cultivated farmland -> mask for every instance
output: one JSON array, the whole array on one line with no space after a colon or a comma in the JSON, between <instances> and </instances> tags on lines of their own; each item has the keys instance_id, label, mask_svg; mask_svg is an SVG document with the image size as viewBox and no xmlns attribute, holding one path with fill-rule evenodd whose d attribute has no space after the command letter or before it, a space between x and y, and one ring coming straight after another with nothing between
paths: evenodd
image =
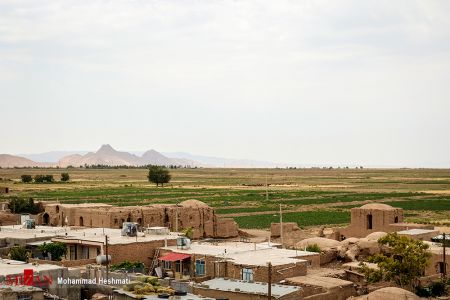
<instances>
[{"instance_id":1,"label":"cultivated farmland","mask_svg":"<svg viewBox=\"0 0 450 300\"><path fill-rule=\"evenodd\" d=\"M167 186L158 188L146 181L147 171L143 169L0 169L0 186L10 187L11 194L1 196L0 201L12 196L32 197L36 200L57 201L64 203L107 203L117 205L142 205L156 203L176 203L189 199L198 199L216 208L218 214L234 218L244 228L265 228L279 219L279 206L282 205L284 220L297 222L301 226L348 223L349 219L349 209L372 201L383 202L396 207L403 207L407 212L407 217L416 222L434 222L438 224L450 224L450 170L414 169L218 169L200 169L171 169L172 180ZM20 175L50 174L57 178L64 172L69 172L71 179L69 183L27 184L20 182Z\"/></svg>"}]
</instances>

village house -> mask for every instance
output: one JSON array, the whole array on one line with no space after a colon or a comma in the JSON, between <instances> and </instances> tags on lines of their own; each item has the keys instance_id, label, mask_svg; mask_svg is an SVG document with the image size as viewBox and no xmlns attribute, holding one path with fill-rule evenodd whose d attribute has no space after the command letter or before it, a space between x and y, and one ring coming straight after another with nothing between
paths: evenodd
<instances>
[{"instance_id":1,"label":"village house","mask_svg":"<svg viewBox=\"0 0 450 300\"><path fill-rule=\"evenodd\" d=\"M130 261L143 262L148 268L151 264L157 248L175 245L178 234L171 233L165 234L148 234L141 232L137 232L135 236L122 235L122 230L107 228L85 228L81 230L71 230L65 235L52 238L52 242L59 242L67 245L66 261L73 261L73 265L80 265L90 263L94 263L98 255L106 255L106 250L111 259L111 263L114 264L122 262L126 260Z\"/></svg>"},{"instance_id":2,"label":"village house","mask_svg":"<svg viewBox=\"0 0 450 300\"><path fill-rule=\"evenodd\" d=\"M223 242L219 243L199 242L194 242L184 241L182 238L177 241L177 246L162 247L159 258L161 270L168 275L177 279L186 279L190 278L199 281L219 277L224 277L253 282L253 281L268 282L268 262L272 263L273 282L278 282L288 277L306 275L308 267L318 267L320 264L320 257L318 253L295 250L279 249L268 243Z\"/></svg>"},{"instance_id":3,"label":"village house","mask_svg":"<svg viewBox=\"0 0 450 300\"><path fill-rule=\"evenodd\" d=\"M268 299L268 284L261 282L251 282L240 280L216 278L194 285L194 293L203 296L210 297L216 299L224 299L222 298L237 300L264 300ZM275 284L271 284L271 299L284 300L291 300L302 299L302 290L300 287L294 286Z\"/></svg>"},{"instance_id":4,"label":"village house","mask_svg":"<svg viewBox=\"0 0 450 300\"><path fill-rule=\"evenodd\" d=\"M351 237L362 238L374 232L395 232L412 229L433 229L432 225L417 224L411 223L403 223L403 208L395 208L389 205L381 203L370 203L362 206L351 209L351 224L344 228L336 228L332 238L339 240L343 240Z\"/></svg>"}]
</instances>

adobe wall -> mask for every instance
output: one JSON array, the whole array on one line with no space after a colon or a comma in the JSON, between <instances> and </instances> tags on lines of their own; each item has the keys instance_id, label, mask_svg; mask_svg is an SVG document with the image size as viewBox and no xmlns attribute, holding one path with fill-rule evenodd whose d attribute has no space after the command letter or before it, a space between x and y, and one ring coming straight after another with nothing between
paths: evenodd
<instances>
[{"instance_id":1,"label":"adobe wall","mask_svg":"<svg viewBox=\"0 0 450 300\"><path fill-rule=\"evenodd\" d=\"M143 227L152 226L160 226L169 227L171 231L180 231L186 228L193 227L193 239L208 237L225 238L238 236L238 228L236 223L231 219L222 219L215 215L214 209L198 201L189 200L177 205L163 205L131 206L117 207L101 204L97 205L95 204L67 205L54 203L45 205L44 212L38 215L36 221L38 225L64 226L62 225L73 226L117 228L122 228L123 222L134 222L139 224Z\"/></svg>"},{"instance_id":2,"label":"adobe wall","mask_svg":"<svg viewBox=\"0 0 450 300\"><path fill-rule=\"evenodd\" d=\"M236 223L233 219L227 218L220 218L216 216L215 216L213 221L212 221L207 225L214 227L214 223L215 225L214 237L221 238L234 237L238 236L238 227Z\"/></svg>"},{"instance_id":3,"label":"adobe wall","mask_svg":"<svg viewBox=\"0 0 450 300\"><path fill-rule=\"evenodd\" d=\"M0 224L1 226L8 225L13 225L20 224L20 215L18 214L14 214L4 211L0 211Z\"/></svg>"},{"instance_id":4,"label":"adobe wall","mask_svg":"<svg viewBox=\"0 0 450 300\"><path fill-rule=\"evenodd\" d=\"M425 276L432 276L430 275L440 274L439 265L440 262L443 262L443 254L441 253L432 253L432 255L429 260L429 262L425 270ZM446 254L447 272L447 276L450 272L449 268L450 269L449 265L450 259L450 253L447 252Z\"/></svg>"},{"instance_id":5,"label":"adobe wall","mask_svg":"<svg viewBox=\"0 0 450 300\"><path fill-rule=\"evenodd\" d=\"M362 238L373 232L390 232L394 231L394 227L390 225L403 222L403 210L400 208L384 209L368 208L364 208L351 208L351 223L347 228L339 229L340 235L346 238L353 237ZM368 216L371 216L372 222L372 228L369 228L368 223Z\"/></svg>"},{"instance_id":6,"label":"adobe wall","mask_svg":"<svg viewBox=\"0 0 450 300\"><path fill-rule=\"evenodd\" d=\"M301 229L297 226L299 225L295 222L283 222L283 235L286 236L295 231L299 231ZM270 226L271 233L271 237L275 238L281 236L281 228L280 223L271 223L271 228Z\"/></svg>"},{"instance_id":7,"label":"adobe wall","mask_svg":"<svg viewBox=\"0 0 450 300\"><path fill-rule=\"evenodd\" d=\"M149 267L155 254L155 250L160 247L164 247L166 241L162 240L155 240L157 241L142 242L126 244L112 244L108 245L108 255L111 255L112 264L120 263L126 260L131 261L137 261L142 262L148 267ZM167 246L176 246L176 240L167 240Z\"/></svg>"},{"instance_id":8,"label":"adobe wall","mask_svg":"<svg viewBox=\"0 0 450 300\"><path fill-rule=\"evenodd\" d=\"M232 262L227 262L227 274L229 278L237 279L242 280L242 268L248 268L253 270L253 280L256 282L268 282L268 266L239 265ZM272 282L275 283L290 277L301 276L306 275L307 271L307 263L299 262L293 264L289 264L274 266L272 266Z\"/></svg>"}]
</instances>

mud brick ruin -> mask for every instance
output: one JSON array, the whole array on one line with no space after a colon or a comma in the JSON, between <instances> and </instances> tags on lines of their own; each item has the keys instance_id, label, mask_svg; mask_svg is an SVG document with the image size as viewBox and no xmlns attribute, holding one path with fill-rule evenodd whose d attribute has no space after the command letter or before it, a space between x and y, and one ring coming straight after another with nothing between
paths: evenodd
<instances>
[{"instance_id":1,"label":"mud brick ruin","mask_svg":"<svg viewBox=\"0 0 450 300\"><path fill-rule=\"evenodd\" d=\"M118 207L106 204L62 204L56 203L46 204L44 208L44 212L38 215L36 219L37 224L41 225L62 226L78 226L104 228L122 228L123 222L133 222L137 223L142 227L164 226L173 231L179 231L189 228L193 228L193 238L203 238L208 237L219 238L238 237L238 227L234 220L230 219L222 218L216 215L214 209L200 201L194 200L188 200L177 204L158 204L143 206L128 206Z\"/></svg>"}]
</instances>

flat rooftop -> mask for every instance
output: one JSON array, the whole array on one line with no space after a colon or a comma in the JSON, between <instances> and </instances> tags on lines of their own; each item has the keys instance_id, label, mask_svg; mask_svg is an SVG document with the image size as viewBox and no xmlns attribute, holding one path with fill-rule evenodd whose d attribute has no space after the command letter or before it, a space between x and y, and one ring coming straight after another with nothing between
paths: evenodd
<instances>
[{"instance_id":1,"label":"flat rooftop","mask_svg":"<svg viewBox=\"0 0 450 300\"><path fill-rule=\"evenodd\" d=\"M65 241L78 241L100 243L104 243L106 234L108 237L108 242L110 245L119 244L129 244L138 242L147 242L165 240L174 240L178 238L178 233L172 233L164 235L155 235L145 234L139 231L137 237L121 236L121 229L101 228L84 228L82 229L74 229L70 230L67 234L55 236L52 240Z\"/></svg>"},{"instance_id":2,"label":"flat rooftop","mask_svg":"<svg viewBox=\"0 0 450 300\"><path fill-rule=\"evenodd\" d=\"M274 265L282 265L307 261L300 258L313 255L319 255L318 253L298 250L281 249L273 247L267 243L253 244L255 243L233 242L210 243L208 242L193 242L188 249L180 249L175 246L164 247L163 249L178 253L192 254L213 256L233 260L236 264L265 266L269 261Z\"/></svg>"},{"instance_id":3,"label":"flat rooftop","mask_svg":"<svg viewBox=\"0 0 450 300\"><path fill-rule=\"evenodd\" d=\"M34 265L31 263L26 263L24 262L5 259L0 259L0 276L14 275L19 274L23 274L25 268L26 269L33 269L34 272L38 272L52 270L65 269L67 268L55 265L47 264L42 264Z\"/></svg>"},{"instance_id":4,"label":"flat rooftop","mask_svg":"<svg viewBox=\"0 0 450 300\"><path fill-rule=\"evenodd\" d=\"M0 226L0 238L8 238L30 240L34 240L38 239L42 240L46 239L49 240L51 239L66 240L88 241L100 243L104 243L106 234L108 236L110 244L126 244L138 242L146 242L160 240L169 240L176 239L179 235L175 233L171 233L167 235L151 235L147 233L145 234L141 232L138 233L138 237L121 236L121 229L101 228L60 227L38 226L34 229L28 229L22 228L22 225L13 225L9 226Z\"/></svg>"},{"instance_id":5,"label":"flat rooftop","mask_svg":"<svg viewBox=\"0 0 450 300\"><path fill-rule=\"evenodd\" d=\"M201 288L215 290L237 292L249 294L267 295L268 287L268 283L256 282L250 282L238 280L220 278L216 278L211 280L205 281L200 284L196 285L196 287ZM271 284L272 293L272 297L277 299L289 294L296 292L301 290L301 288L296 286L281 285L277 284Z\"/></svg>"},{"instance_id":6,"label":"flat rooftop","mask_svg":"<svg viewBox=\"0 0 450 300\"><path fill-rule=\"evenodd\" d=\"M8 238L21 239L28 240L26 239L46 238L50 239L50 238L58 235L62 235L66 232L72 230L68 227L56 227L42 226L38 226L34 229L28 229L22 228L22 225L12 225L8 226L0 226L0 238Z\"/></svg>"},{"instance_id":7,"label":"flat rooftop","mask_svg":"<svg viewBox=\"0 0 450 300\"><path fill-rule=\"evenodd\" d=\"M413 229L405 230L397 232L398 234L405 235L417 235L433 233L438 233L438 231L437 230L425 229L421 229L415 228L417 229Z\"/></svg>"},{"instance_id":8,"label":"flat rooftop","mask_svg":"<svg viewBox=\"0 0 450 300\"><path fill-rule=\"evenodd\" d=\"M328 289L332 288L348 286L349 285L353 285L353 282L344 280L337 278L320 276L316 275L308 275L304 276L300 276L289 278L286 279L287 282L291 284L309 285L322 287Z\"/></svg>"},{"instance_id":9,"label":"flat rooftop","mask_svg":"<svg viewBox=\"0 0 450 300\"><path fill-rule=\"evenodd\" d=\"M216 300L213 298L207 298L188 293L187 295L183 296L175 296L180 300L195 300L199 299L204 300ZM126 291L122 289L113 290L115 294L116 293L123 295L126 295L132 298L137 298L138 296L130 292ZM157 300L162 299L155 295L138 295L143 298L139 298L139 299L146 300Z\"/></svg>"}]
</instances>

